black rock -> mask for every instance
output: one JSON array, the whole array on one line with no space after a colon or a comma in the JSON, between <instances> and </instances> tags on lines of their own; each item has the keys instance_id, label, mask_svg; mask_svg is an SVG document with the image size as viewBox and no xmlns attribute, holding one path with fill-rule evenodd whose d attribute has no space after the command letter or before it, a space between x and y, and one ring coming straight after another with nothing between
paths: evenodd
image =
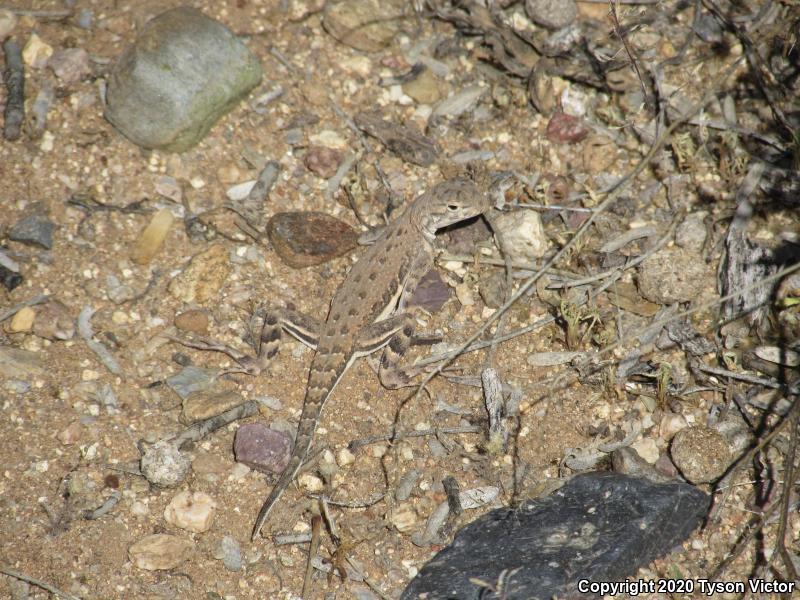
<instances>
[{"instance_id":1,"label":"black rock","mask_svg":"<svg viewBox=\"0 0 800 600\"><path fill-rule=\"evenodd\" d=\"M682 482L659 484L614 473L589 473L576 476L561 488L547 497L527 501L518 509L503 508L492 511L463 528L451 543L424 566L403 592L400 600L483 600L503 598L507 600L548 600L554 597L587 597L592 595L579 592L578 582L620 581L636 573L638 568L669 552L684 540L702 521L710 506L710 497L699 489ZM478 580L488 585L472 583Z\"/></svg>"},{"instance_id":2,"label":"black rock","mask_svg":"<svg viewBox=\"0 0 800 600\"><path fill-rule=\"evenodd\" d=\"M9 234L10 239L19 242L38 245L48 250L52 248L53 242L53 232L56 226L46 216L40 215L29 215L21 219L14 225Z\"/></svg>"},{"instance_id":3,"label":"black rock","mask_svg":"<svg viewBox=\"0 0 800 600\"><path fill-rule=\"evenodd\" d=\"M11 291L17 287L22 283L23 279L22 275L19 273L11 270L0 264L0 283L9 291Z\"/></svg>"}]
</instances>

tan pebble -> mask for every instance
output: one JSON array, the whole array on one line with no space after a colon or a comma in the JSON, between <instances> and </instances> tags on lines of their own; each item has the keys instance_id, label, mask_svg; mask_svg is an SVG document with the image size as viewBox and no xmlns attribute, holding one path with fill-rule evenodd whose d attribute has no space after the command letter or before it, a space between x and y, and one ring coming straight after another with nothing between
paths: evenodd
<instances>
[{"instance_id":1,"label":"tan pebble","mask_svg":"<svg viewBox=\"0 0 800 600\"><path fill-rule=\"evenodd\" d=\"M139 500L135 500L131 505L131 511L135 516L140 517L144 517L150 514L150 510L147 504Z\"/></svg>"},{"instance_id":2,"label":"tan pebble","mask_svg":"<svg viewBox=\"0 0 800 600\"><path fill-rule=\"evenodd\" d=\"M187 267L171 281L168 287L169 292L176 298L186 303L195 302L201 303L213 298L219 301L217 297L230 272L231 268L227 249L222 244L216 244L194 256Z\"/></svg>"},{"instance_id":3,"label":"tan pebble","mask_svg":"<svg viewBox=\"0 0 800 600\"><path fill-rule=\"evenodd\" d=\"M164 511L164 517L167 522L180 528L197 533L208 531L211 527L217 506L216 502L207 494L203 492L191 492L187 490L176 495L171 501Z\"/></svg>"},{"instance_id":4,"label":"tan pebble","mask_svg":"<svg viewBox=\"0 0 800 600\"><path fill-rule=\"evenodd\" d=\"M387 446L384 444L376 444L372 445L371 452L372 456L376 458L381 458L386 454L387 450Z\"/></svg>"},{"instance_id":5,"label":"tan pebble","mask_svg":"<svg viewBox=\"0 0 800 600\"><path fill-rule=\"evenodd\" d=\"M403 84L402 87L403 92L420 104L433 104L439 100L441 95L437 80L433 74L429 69L425 69L418 77Z\"/></svg>"},{"instance_id":6,"label":"tan pebble","mask_svg":"<svg viewBox=\"0 0 800 600\"><path fill-rule=\"evenodd\" d=\"M112 321L116 324L121 324L119 325L125 324L129 322L129 318L128 314L122 311L114 311L112 314Z\"/></svg>"},{"instance_id":7,"label":"tan pebble","mask_svg":"<svg viewBox=\"0 0 800 600\"><path fill-rule=\"evenodd\" d=\"M686 419L682 415L669 412L663 415L659 424L659 437L666 440L670 440L677 433L688 426Z\"/></svg>"},{"instance_id":8,"label":"tan pebble","mask_svg":"<svg viewBox=\"0 0 800 600\"><path fill-rule=\"evenodd\" d=\"M96 380L100 378L100 374L96 371L91 369L83 369L81 376L82 381L92 381Z\"/></svg>"},{"instance_id":9,"label":"tan pebble","mask_svg":"<svg viewBox=\"0 0 800 600\"><path fill-rule=\"evenodd\" d=\"M193 309L182 312L175 317L174 322L176 327L184 331L200 334L204 334L208 333L209 323L209 316L208 311L201 309Z\"/></svg>"},{"instance_id":10,"label":"tan pebble","mask_svg":"<svg viewBox=\"0 0 800 600\"><path fill-rule=\"evenodd\" d=\"M342 467L352 464L355 460L355 456L350 450L346 448L342 448L337 452L336 459L337 464Z\"/></svg>"},{"instance_id":11,"label":"tan pebble","mask_svg":"<svg viewBox=\"0 0 800 600\"><path fill-rule=\"evenodd\" d=\"M652 438L644 438L639 440L630 446L639 454L639 456L650 464L655 464L660 456L660 453L656 443Z\"/></svg>"},{"instance_id":12,"label":"tan pebble","mask_svg":"<svg viewBox=\"0 0 800 600\"><path fill-rule=\"evenodd\" d=\"M533 211L517 211L500 214L493 222L497 228L496 236L499 240L506 255L511 259L522 262L531 261L544 256L550 247L550 242L546 235L540 215Z\"/></svg>"},{"instance_id":13,"label":"tan pebble","mask_svg":"<svg viewBox=\"0 0 800 600\"><path fill-rule=\"evenodd\" d=\"M76 420L71 423L57 435L58 440L64 445L71 445L76 443L80 438L82 427L81 422Z\"/></svg>"},{"instance_id":14,"label":"tan pebble","mask_svg":"<svg viewBox=\"0 0 800 600\"><path fill-rule=\"evenodd\" d=\"M323 491L324 486L324 482L320 478L315 476L311 474L306 473L299 477L298 482L303 488L310 492L314 493Z\"/></svg>"},{"instance_id":15,"label":"tan pebble","mask_svg":"<svg viewBox=\"0 0 800 600\"><path fill-rule=\"evenodd\" d=\"M216 172L218 180L225 185L229 185L241 180L242 176L240 169L235 164L227 164L218 168Z\"/></svg>"},{"instance_id":16,"label":"tan pebble","mask_svg":"<svg viewBox=\"0 0 800 600\"><path fill-rule=\"evenodd\" d=\"M456 296L463 307L464 306L471 306L475 304L474 298L472 294L472 287L470 284L462 283L456 286L455 289Z\"/></svg>"},{"instance_id":17,"label":"tan pebble","mask_svg":"<svg viewBox=\"0 0 800 600\"><path fill-rule=\"evenodd\" d=\"M38 337L50 340L69 340L75 335L75 319L69 307L57 300L51 300L37 308L37 315L33 325L33 333Z\"/></svg>"},{"instance_id":18,"label":"tan pebble","mask_svg":"<svg viewBox=\"0 0 800 600\"><path fill-rule=\"evenodd\" d=\"M192 393L183 401L183 410L181 418L184 423L192 423L213 417L243 403L243 399L241 395L232 390L226 390L224 391L200 391Z\"/></svg>"},{"instance_id":19,"label":"tan pebble","mask_svg":"<svg viewBox=\"0 0 800 600\"><path fill-rule=\"evenodd\" d=\"M35 310L29 306L25 306L16 313L12 318L9 324L9 332L12 333L26 332L31 330L33 325L36 314Z\"/></svg>"},{"instance_id":20,"label":"tan pebble","mask_svg":"<svg viewBox=\"0 0 800 600\"><path fill-rule=\"evenodd\" d=\"M399 533L407 533L414 529L418 519L413 506L408 503L400 503L393 512L391 518L392 523Z\"/></svg>"},{"instance_id":21,"label":"tan pebble","mask_svg":"<svg viewBox=\"0 0 800 600\"><path fill-rule=\"evenodd\" d=\"M175 568L191 556L195 547L192 541L168 534L153 534L138 541L129 548L129 556L136 567L145 570L166 570Z\"/></svg>"},{"instance_id":22,"label":"tan pebble","mask_svg":"<svg viewBox=\"0 0 800 600\"><path fill-rule=\"evenodd\" d=\"M413 450L408 444L403 444L400 451L400 455L402 459L408 461L413 460L414 456Z\"/></svg>"},{"instance_id":23,"label":"tan pebble","mask_svg":"<svg viewBox=\"0 0 800 600\"><path fill-rule=\"evenodd\" d=\"M148 264L153 258L158 251L167 235L174 219L171 211L167 208L161 208L152 218L150 222L142 232L136 242L131 255L132 260L137 264L142 265Z\"/></svg>"},{"instance_id":24,"label":"tan pebble","mask_svg":"<svg viewBox=\"0 0 800 600\"><path fill-rule=\"evenodd\" d=\"M17 22L17 18L10 10L0 10L0 40L4 39L15 29Z\"/></svg>"},{"instance_id":25,"label":"tan pebble","mask_svg":"<svg viewBox=\"0 0 800 600\"><path fill-rule=\"evenodd\" d=\"M52 47L41 39L36 33L33 33L26 44L22 52L23 60L27 66L37 69L40 69L46 66L47 62L52 55L54 51Z\"/></svg>"}]
</instances>

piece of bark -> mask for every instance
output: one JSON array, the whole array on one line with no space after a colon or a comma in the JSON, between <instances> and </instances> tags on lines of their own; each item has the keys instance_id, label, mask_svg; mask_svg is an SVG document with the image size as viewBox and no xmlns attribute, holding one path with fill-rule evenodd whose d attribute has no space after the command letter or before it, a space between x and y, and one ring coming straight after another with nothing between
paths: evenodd
<instances>
[{"instance_id":1,"label":"piece of bark","mask_svg":"<svg viewBox=\"0 0 800 600\"><path fill-rule=\"evenodd\" d=\"M22 59L21 48L17 42L12 39L7 39L3 44L6 66L4 74L4 81L7 88L7 96L4 117L5 117L4 134L5 139L12 141L19 139L24 118L24 67Z\"/></svg>"}]
</instances>

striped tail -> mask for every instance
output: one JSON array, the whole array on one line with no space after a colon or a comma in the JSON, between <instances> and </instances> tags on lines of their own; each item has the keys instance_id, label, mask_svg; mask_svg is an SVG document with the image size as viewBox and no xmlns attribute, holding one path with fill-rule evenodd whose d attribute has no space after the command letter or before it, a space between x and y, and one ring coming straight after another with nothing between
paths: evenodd
<instances>
[{"instance_id":1,"label":"striped tail","mask_svg":"<svg viewBox=\"0 0 800 600\"><path fill-rule=\"evenodd\" d=\"M311 366L310 374L294 447L287 465L259 511L251 536L251 542L256 540L272 509L296 476L303 463L307 458L314 434L324 405L344 373L353 361L352 352L349 356L340 352L325 352L318 349Z\"/></svg>"}]
</instances>

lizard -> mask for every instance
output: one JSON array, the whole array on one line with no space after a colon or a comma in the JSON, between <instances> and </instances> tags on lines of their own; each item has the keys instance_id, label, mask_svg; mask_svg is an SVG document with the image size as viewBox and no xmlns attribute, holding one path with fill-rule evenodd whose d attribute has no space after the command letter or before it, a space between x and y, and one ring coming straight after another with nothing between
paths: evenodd
<instances>
[{"instance_id":1,"label":"lizard","mask_svg":"<svg viewBox=\"0 0 800 600\"><path fill-rule=\"evenodd\" d=\"M356 359L383 349L378 371L380 382L389 389L407 386L411 375L397 368L399 359L413 340L416 321L415 310L406 310L406 304L419 281L433 265L433 243L436 230L486 212L492 204L489 195L480 192L473 182L465 178L456 178L438 184L415 199L400 216L386 227L383 233L352 267L335 293L325 320L321 322L313 317L288 309L265 310L257 346L257 357L247 356L227 346L206 343L201 347L226 352L249 374L258 375L277 352L283 330L316 351L311 364L295 443L288 462L260 509L250 539L255 541L274 506L293 480L308 456L314 434L324 406L344 374Z\"/></svg>"}]
</instances>

